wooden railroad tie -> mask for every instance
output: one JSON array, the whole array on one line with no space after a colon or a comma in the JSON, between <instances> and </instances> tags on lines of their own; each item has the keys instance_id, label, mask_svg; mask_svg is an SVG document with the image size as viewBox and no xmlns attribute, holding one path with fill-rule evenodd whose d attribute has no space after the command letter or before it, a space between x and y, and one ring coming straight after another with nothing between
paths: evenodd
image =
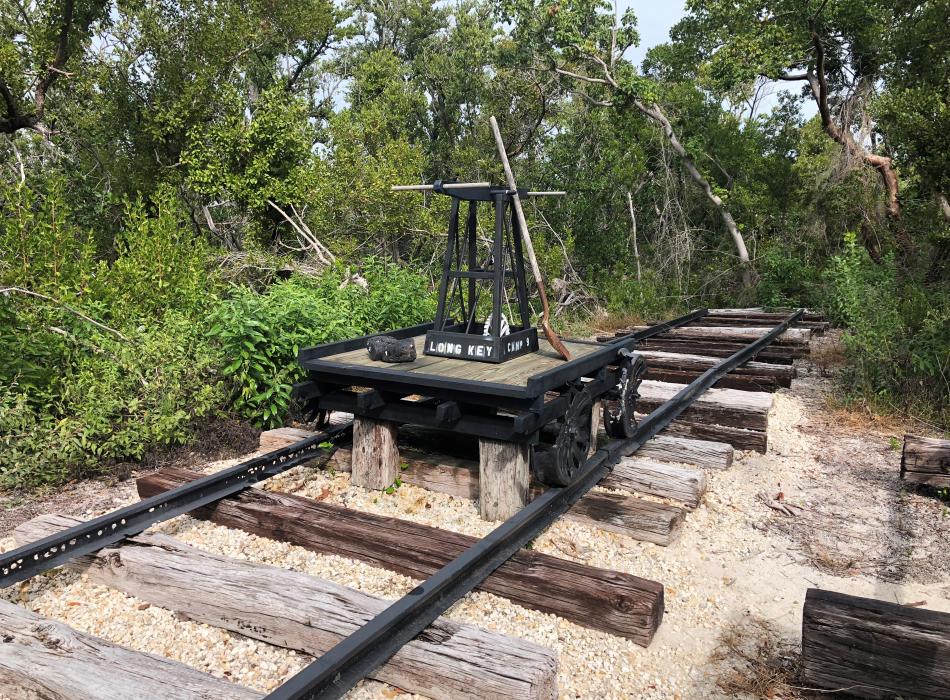
<instances>
[{"instance_id":1,"label":"wooden railroad tie","mask_svg":"<svg viewBox=\"0 0 950 700\"><path fill-rule=\"evenodd\" d=\"M194 669L184 664L154 655L135 651L78 631L63 623L44 618L16 604L0 599L0 629L4 630L0 648L0 685L3 697L13 700L113 700L117 698L140 700L159 698L166 700L250 700L261 698L262 694Z\"/></svg>"},{"instance_id":2,"label":"wooden railroad tie","mask_svg":"<svg viewBox=\"0 0 950 700\"><path fill-rule=\"evenodd\" d=\"M803 614L802 639L804 685L844 691L850 695L866 698L910 697L933 700L950 698L950 613L903 606L898 604L812 588L807 591Z\"/></svg>"},{"instance_id":3,"label":"wooden railroad tie","mask_svg":"<svg viewBox=\"0 0 950 700\"><path fill-rule=\"evenodd\" d=\"M585 495L563 517L577 522L626 535L639 540L666 546L674 541L684 520L685 512L679 507L645 500L632 495L593 491ZM402 450L401 477L406 483L432 491L472 500L479 499L479 465L476 461L409 450ZM340 472L350 471L351 451L341 448L335 452L328 465ZM544 490L540 485L533 485L529 496L534 497Z\"/></svg>"},{"instance_id":4,"label":"wooden railroad tie","mask_svg":"<svg viewBox=\"0 0 950 700\"><path fill-rule=\"evenodd\" d=\"M905 435L901 463L901 478L907 482L930 485L936 487L950 487L950 440Z\"/></svg>"},{"instance_id":5,"label":"wooden railroad tie","mask_svg":"<svg viewBox=\"0 0 950 700\"><path fill-rule=\"evenodd\" d=\"M201 622L271 644L318 657L388 606L388 602L344 586L286 569L242 561L205 552L182 543L167 535L142 533L118 548L109 548L72 561L68 567L86 573L92 583L107 586ZM547 699L557 697L557 660L555 652L527 641L441 618L371 675L376 679L435 700L477 700L484 697ZM70 516L42 516L18 527L14 534L21 543L38 539L80 522ZM104 669L102 676L113 679L112 669ZM178 674L169 673L164 677L173 683ZM206 697L243 697L239 695L210 695ZM161 692L151 697L170 697Z\"/></svg>"},{"instance_id":6,"label":"wooden railroad tie","mask_svg":"<svg viewBox=\"0 0 950 700\"><path fill-rule=\"evenodd\" d=\"M477 542L476 538L404 520L361 512L297 496L251 488L195 511L190 515L261 536L302 546L313 551L357 559L422 581ZM522 606L554 614L578 624L628 638L644 646L649 644L663 617L663 584L624 573L601 569L523 549L493 572L478 589L504 597ZM201 475L181 469L166 469L137 480L139 495L145 498L193 480Z\"/></svg>"}]
</instances>

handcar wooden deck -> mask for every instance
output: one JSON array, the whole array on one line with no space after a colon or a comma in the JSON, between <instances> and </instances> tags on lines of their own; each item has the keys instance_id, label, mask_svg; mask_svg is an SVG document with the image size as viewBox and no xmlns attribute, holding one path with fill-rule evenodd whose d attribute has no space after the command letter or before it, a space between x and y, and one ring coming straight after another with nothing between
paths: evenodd
<instances>
[{"instance_id":1,"label":"handcar wooden deck","mask_svg":"<svg viewBox=\"0 0 950 700\"><path fill-rule=\"evenodd\" d=\"M583 341L565 341L573 357L565 362L543 338L537 351L497 364L421 354L429 324L387 333L398 338L412 338L417 348L417 360L396 364L370 360L365 347L370 336L308 348L300 352L300 364L307 370L309 381L298 388L298 395L314 411L346 411L364 419L397 424L412 424L470 435L489 440L518 443L533 449L530 458L537 478L548 483L566 484L587 457L592 443L592 412L597 402L604 400L604 425L612 437L627 437L635 427L633 412L642 364L630 352L635 340L626 338L609 345Z\"/></svg>"}]
</instances>

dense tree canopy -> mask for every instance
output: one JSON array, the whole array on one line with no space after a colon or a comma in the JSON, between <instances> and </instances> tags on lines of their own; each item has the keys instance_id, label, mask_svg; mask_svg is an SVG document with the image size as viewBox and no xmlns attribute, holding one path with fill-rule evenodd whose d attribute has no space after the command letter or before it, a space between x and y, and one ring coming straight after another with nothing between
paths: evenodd
<instances>
[{"instance_id":1,"label":"dense tree canopy","mask_svg":"<svg viewBox=\"0 0 950 700\"><path fill-rule=\"evenodd\" d=\"M667 43L653 48L640 66L628 58L638 39L635 6L619 17L607 0L454 0L440 4L416 0L1 0L0 5L0 325L0 434L10 455L43 451L70 470L139 454L153 444L185 440L201 415L236 412L259 423L278 423L288 411L295 345L426 318L443 234L443 198L392 194L389 185L447 179L502 179L487 120L497 115L520 182L570 192L567 198L534 203L527 212L562 324L602 314L652 316L702 304L814 305L848 326L848 394L881 407L938 414L950 393L950 295L946 262L950 253L950 40L946 0L691 0ZM0 483L4 473L19 461L0 455Z\"/></svg>"}]
</instances>

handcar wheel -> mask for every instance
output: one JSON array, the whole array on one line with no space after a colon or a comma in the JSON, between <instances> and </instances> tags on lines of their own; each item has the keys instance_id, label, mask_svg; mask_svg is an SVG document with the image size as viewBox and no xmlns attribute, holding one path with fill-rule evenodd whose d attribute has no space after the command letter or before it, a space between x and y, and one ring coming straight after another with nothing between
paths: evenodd
<instances>
[{"instance_id":1,"label":"handcar wheel","mask_svg":"<svg viewBox=\"0 0 950 700\"><path fill-rule=\"evenodd\" d=\"M591 415L593 404L593 397L587 388L579 383L571 386L568 391L569 401L567 412L557 420L558 429L554 444L546 455L537 461L540 471L538 475L541 481L549 485L562 486L569 484L581 467L587 461L591 443Z\"/></svg>"},{"instance_id":2,"label":"handcar wheel","mask_svg":"<svg viewBox=\"0 0 950 700\"><path fill-rule=\"evenodd\" d=\"M324 428L329 425L332 411L328 409L317 409L312 411L308 417L308 422L314 423L316 428Z\"/></svg>"},{"instance_id":3,"label":"handcar wheel","mask_svg":"<svg viewBox=\"0 0 950 700\"><path fill-rule=\"evenodd\" d=\"M637 421L635 415L636 402L639 397L637 390L646 368L643 358L639 356L624 358L621 364L620 380L617 385L606 394L603 401L603 418L605 430L609 437L616 439L624 439L633 437L637 427Z\"/></svg>"}]
</instances>

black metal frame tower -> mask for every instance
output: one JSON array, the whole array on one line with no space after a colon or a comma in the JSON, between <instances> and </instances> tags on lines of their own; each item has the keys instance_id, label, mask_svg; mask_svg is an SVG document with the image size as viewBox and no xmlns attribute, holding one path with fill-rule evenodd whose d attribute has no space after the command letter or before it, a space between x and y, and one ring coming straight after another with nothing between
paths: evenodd
<instances>
[{"instance_id":1,"label":"black metal frame tower","mask_svg":"<svg viewBox=\"0 0 950 700\"><path fill-rule=\"evenodd\" d=\"M452 197L436 318L433 328L427 333L423 350L424 354L494 363L498 363L538 349L538 330L531 325L520 231L512 204L512 191L500 186L480 186L444 188L442 181L433 184L432 191ZM491 253L485 263L479 262L476 232L478 202L492 202L494 214L494 234ZM510 325L508 334L502 335L503 300L506 294L506 282L513 278L520 325ZM491 285L492 301L491 322L486 334L485 324L475 320L481 286L486 283ZM462 202L469 202L463 235L459 236ZM456 300L461 322L456 321L450 313ZM522 197L528 193L519 191Z\"/></svg>"}]
</instances>

